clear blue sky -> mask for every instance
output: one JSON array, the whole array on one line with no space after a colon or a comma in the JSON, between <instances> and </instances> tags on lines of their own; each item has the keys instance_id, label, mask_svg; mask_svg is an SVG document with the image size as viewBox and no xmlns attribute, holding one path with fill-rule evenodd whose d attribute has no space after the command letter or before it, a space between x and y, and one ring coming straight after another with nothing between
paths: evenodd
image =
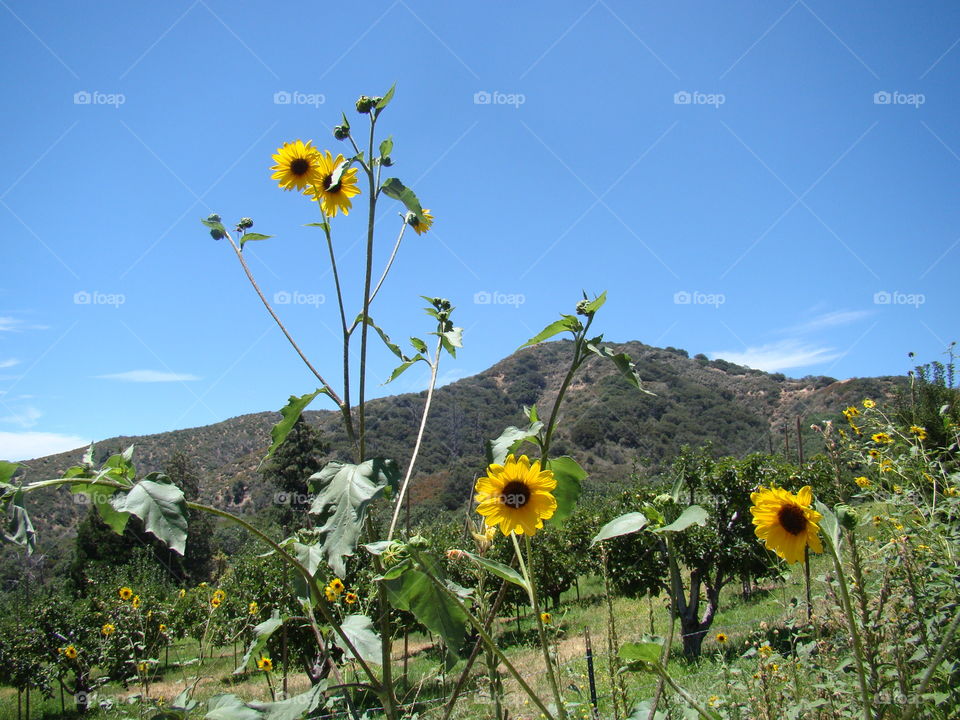
<instances>
[{"instance_id":1,"label":"clear blue sky","mask_svg":"<svg viewBox=\"0 0 960 720\"><path fill-rule=\"evenodd\" d=\"M379 125L396 139L393 169L437 216L433 232L406 238L395 272L371 313L397 339L430 331L418 294L448 296L466 333L460 358L444 367L445 382L479 372L512 351L586 291L610 294L597 324L609 340L668 345L786 374L845 377L903 373L911 350L922 360L937 359L957 333L960 191L960 8L954 4L804 1L635 3L623 0L462 3L404 0L351 4L197 1L68 3L0 0L3 68L0 211L3 270L0 286L0 457L23 459L119 434L149 433L212 423L239 414L272 409L316 386L261 307L226 243L213 241L197 220L216 210L230 223L247 214L275 240L248 245L247 258L267 293L333 296L324 251L313 205L269 180L270 156L282 142L300 138L337 151L330 129L354 102L397 83L396 98ZM339 343L335 302L278 307L317 365L336 377ZM335 241L356 313L364 216L359 211L335 222ZM377 346L370 361L378 394L422 389L422 372L381 388L393 358ZM385 203L378 238L378 264L384 261L397 229L395 210Z\"/></svg>"}]
</instances>

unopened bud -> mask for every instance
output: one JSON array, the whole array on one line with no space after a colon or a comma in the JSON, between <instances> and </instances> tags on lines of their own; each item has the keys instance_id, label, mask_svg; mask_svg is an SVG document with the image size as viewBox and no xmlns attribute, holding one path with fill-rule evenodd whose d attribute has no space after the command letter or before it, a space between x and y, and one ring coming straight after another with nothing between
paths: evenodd
<instances>
[{"instance_id":1,"label":"unopened bud","mask_svg":"<svg viewBox=\"0 0 960 720\"><path fill-rule=\"evenodd\" d=\"M338 125L334 127L333 132L335 139L342 141L350 137L350 131L349 127L342 125Z\"/></svg>"},{"instance_id":2,"label":"unopened bud","mask_svg":"<svg viewBox=\"0 0 960 720\"><path fill-rule=\"evenodd\" d=\"M367 96L361 96L356 102L356 108L359 113L364 114L368 114L375 105L377 101Z\"/></svg>"}]
</instances>

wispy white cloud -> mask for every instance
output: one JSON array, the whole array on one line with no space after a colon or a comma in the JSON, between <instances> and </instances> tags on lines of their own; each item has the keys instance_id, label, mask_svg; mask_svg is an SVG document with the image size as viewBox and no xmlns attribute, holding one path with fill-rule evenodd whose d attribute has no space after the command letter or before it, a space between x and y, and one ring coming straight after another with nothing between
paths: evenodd
<instances>
[{"instance_id":1,"label":"wispy white cloud","mask_svg":"<svg viewBox=\"0 0 960 720\"><path fill-rule=\"evenodd\" d=\"M199 377L191 374L158 371L152 370L132 370L125 372L101 375L96 377L99 379L116 380L126 382L148 383L169 382L182 382L195 381L200 379Z\"/></svg>"},{"instance_id":2,"label":"wispy white cloud","mask_svg":"<svg viewBox=\"0 0 960 720\"><path fill-rule=\"evenodd\" d=\"M0 332L16 332L24 330L43 330L48 329L47 326L35 325L26 325L21 319L10 316L0 316Z\"/></svg>"},{"instance_id":3,"label":"wispy white cloud","mask_svg":"<svg viewBox=\"0 0 960 720\"><path fill-rule=\"evenodd\" d=\"M769 372L774 372L787 369L798 368L821 364L836 359L843 354L834 348L803 342L796 339L787 339L776 342L747 348L741 351L721 350L710 353L713 358L720 358L733 363Z\"/></svg>"},{"instance_id":4,"label":"wispy white cloud","mask_svg":"<svg viewBox=\"0 0 960 720\"><path fill-rule=\"evenodd\" d=\"M10 368L15 366L21 362L17 359L12 358L0 361L0 369L5 369Z\"/></svg>"},{"instance_id":5,"label":"wispy white cloud","mask_svg":"<svg viewBox=\"0 0 960 720\"><path fill-rule=\"evenodd\" d=\"M14 410L7 405L10 414L4 416L0 416L0 422L16 424L24 428L30 428L35 426L43 413L37 408L28 406Z\"/></svg>"},{"instance_id":6,"label":"wispy white cloud","mask_svg":"<svg viewBox=\"0 0 960 720\"><path fill-rule=\"evenodd\" d=\"M803 323L780 330L781 334L793 335L814 333L826 329L855 323L871 315L872 311L835 311L818 315Z\"/></svg>"},{"instance_id":7,"label":"wispy white cloud","mask_svg":"<svg viewBox=\"0 0 960 720\"><path fill-rule=\"evenodd\" d=\"M28 460L84 447L90 443L87 439L72 435L43 432L0 432L0 459L12 461L19 461Z\"/></svg>"}]
</instances>

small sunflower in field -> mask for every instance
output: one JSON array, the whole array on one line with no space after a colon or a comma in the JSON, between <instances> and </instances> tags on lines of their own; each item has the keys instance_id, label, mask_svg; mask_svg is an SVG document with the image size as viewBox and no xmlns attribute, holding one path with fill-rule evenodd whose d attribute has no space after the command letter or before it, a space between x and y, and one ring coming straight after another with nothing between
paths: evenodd
<instances>
[{"instance_id":1,"label":"small sunflower in field","mask_svg":"<svg viewBox=\"0 0 960 720\"><path fill-rule=\"evenodd\" d=\"M78 655L78 651L76 649L74 645L69 645L64 648L63 647L61 651L64 656L69 659L72 660L76 659Z\"/></svg>"},{"instance_id":2,"label":"small sunflower in field","mask_svg":"<svg viewBox=\"0 0 960 720\"><path fill-rule=\"evenodd\" d=\"M893 439L888 433L884 432L878 432L871 436L873 441L878 444L883 445L888 445L893 443Z\"/></svg>"},{"instance_id":3,"label":"small sunflower in field","mask_svg":"<svg viewBox=\"0 0 960 720\"><path fill-rule=\"evenodd\" d=\"M548 612L542 612L540 615L541 622L545 625L550 625L552 622L552 615Z\"/></svg>"},{"instance_id":4,"label":"small sunflower in field","mask_svg":"<svg viewBox=\"0 0 960 720\"><path fill-rule=\"evenodd\" d=\"M158 627L158 632L161 634L166 634L168 628L165 624L161 623Z\"/></svg>"},{"instance_id":5,"label":"small sunflower in field","mask_svg":"<svg viewBox=\"0 0 960 720\"><path fill-rule=\"evenodd\" d=\"M757 492L751 494L753 522L757 537L765 542L765 546L790 563L801 562L804 558L804 549L808 547L818 553L823 551L820 539L818 522L822 519L821 515L811 507L813 498L810 486L805 486L795 495L782 488L762 488Z\"/></svg>"},{"instance_id":6,"label":"small sunflower in field","mask_svg":"<svg viewBox=\"0 0 960 720\"><path fill-rule=\"evenodd\" d=\"M287 190L307 191L320 181L321 154L312 144L312 140L305 143L299 140L285 144L272 156L276 163L271 169L275 171L271 178L278 181L280 189Z\"/></svg>"},{"instance_id":7,"label":"small sunflower in field","mask_svg":"<svg viewBox=\"0 0 960 720\"><path fill-rule=\"evenodd\" d=\"M251 601L248 606L248 614L254 616L259 613L259 604L255 601Z\"/></svg>"},{"instance_id":8,"label":"small sunflower in field","mask_svg":"<svg viewBox=\"0 0 960 720\"><path fill-rule=\"evenodd\" d=\"M329 584L329 586L333 592L339 595L344 591L345 587L342 581L338 578L334 578Z\"/></svg>"},{"instance_id":9,"label":"small sunflower in field","mask_svg":"<svg viewBox=\"0 0 960 720\"><path fill-rule=\"evenodd\" d=\"M859 409L854 406L849 406L843 411L843 415L849 420L860 415Z\"/></svg>"},{"instance_id":10,"label":"small sunflower in field","mask_svg":"<svg viewBox=\"0 0 960 720\"><path fill-rule=\"evenodd\" d=\"M141 605L141 600L139 595L134 595L132 599L131 600L131 606L136 609L140 607Z\"/></svg>"},{"instance_id":11,"label":"small sunflower in field","mask_svg":"<svg viewBox=\"0 0 960 720\"><path fill-rule=\"evenodd\" d=\"M328 602L335 602L338 598L338 594L333 591L328 584L324 589L324 593L325 597Z\"/></svg>"},{"instance_id":12,"label":"small sunflower in field","mask_svg":"<svg viewBox=\"0 0 960 720\"><path fill-rule=\"evenodd\" d=\"M258 670L265 672L270 672L273 668L272 661L269 657L263 656L257 662Z\"/></svg>"},{"instance_id":13,"label":"small sunflower in field","mask_svg":"<svg viewBox=\"0 0 960 720\"><path fill-rule=\"evenodd\" d=\"M324 215L331 218L336 216L338 212L348 215L352 205L351 197L359 194L360 190L357 184L357 168L346 167L347 162L341 154L334 158L328 150L323 153L317 153L317 177L306 192L313 200L321 203L321 208Z\"/></svg>"},{"instance_id":14,"label":"small sunflower in field","mask_svg":"<svg viewBox=\"0 0 960 720\"><path fill-rule=\"evenodd\" d=\"M914 425L910 425L910 432L916 437L918 441L923 441L927 439L927 433L926 429L920 426Z\"/></svg>"},{"instance_id":15,"label":"small sunflower in field","mask_svg":"<svg viewBox=\"0 0 960 720\"><path fill-rule=\"evenodd\" d=\"M876 404L874 400L867 398L869 399L864 399L862 402L864 408L870 409L875 408Z\"/></svg>"},{"instance_id":16,"label":"small sunflower in field","mask_svg":"<svg viewBox=\"0 0 960 720\"><path fill-rule=\"evenodd\" d=\"M475 500L478 504L477 512L484 517L486 525L493 527L498 526L505 536L511 533L533 535L543 527L543 521L552 517L557 507L557 502L552 493L557 484L552 471L542 470L539 461L531 462L525 454L518 459L511 453L502 465L493 464L488 467L486 476L478 479L475 486Z\"/></svg>"},{"instance_id":17,"label":"small sunflower in field","mask_svg":"<svg viewBox=\"0 0 960 720\"><path fill-rule=\"evenodd\" d=\"M118 595L121 600L125 602L130 600L133 596L133 592L131 588L125 586L118 589Z\"/></svg>"},{"instance_id":18,"label":"small sunflower in field","mask_svg":"<svg viewBox=\"0 0 960 720\"><path fill-rule=\"evenodd\" d=\"M715 639L718 644L722 645L726 644L728 640L728 636L722 632L716 634Z\"/></svg>"},{"instance_id":19,"label":"small sunflower in field","mask_svg":"<svg viewBox=\"0 0 960 720\"><path fill-rule=\"evenodd\" d=\"M344 597L345 602L348 604L354 604L358 601L358 597L356 593L352 592L347 592Z\"/></svg>"},{"instance_id":20,"label":"small sunflower in field","mask_svg":"<svg viewBox=\"0 0 960 720\"><path fill-rule=\"evenodd\" d=\"M113 634L116 629L114 625L110 623L105 623L101 628L101 633L105 636L109 636Z\"/></svg>"},{"instance_id":21,"label":"small sunflower in field","mask_svg":"<svg viewBox=\"0 0 960 720\"><path fill-rule=\"evenodd\" d=\"M854 478L854 482L861 488L866 488L871 485L871 481L867 477L863 476L859 476Z\"/></svg>"}]
</instances>

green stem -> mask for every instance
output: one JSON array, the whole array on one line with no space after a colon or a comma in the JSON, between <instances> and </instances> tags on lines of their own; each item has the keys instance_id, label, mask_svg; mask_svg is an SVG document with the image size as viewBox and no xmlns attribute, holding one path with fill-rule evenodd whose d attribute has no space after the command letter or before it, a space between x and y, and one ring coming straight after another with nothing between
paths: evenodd
<instances>
[{"instance_id":1,"label":"green stem","mask_svg":"<svg viewBox=\"0 0 960 720\"><path fill-rule=\"evenodd\" d=\"M412 474L421 446L437 380L442 347L442 334L438 339L435 355L431 367L431 376L424 408L412 455L410 459L406 474L396 501L395 507L387 537L388 542L392 539Z\"/></svg>"},{"instance_id":2,"label":"green stem","mask_svg":"<svg viewBox=\"0 0 960 720\"><path fill-rule=\"evenodd\" d=\"M553 433L557 422L561 405L566 392L576 373L583 361L582 354L584 339L593 319L592 314L588 319L586 325L576 336L575 343L573 361L561 385L550 416L544 436L544 440L541 449L541 468L546 469Z\"/></svg>"},{"instance_id":3,"label":"green stem","mask_svg":"<svg viewBox=\"0 0 960 720\"><path fill-rule=\"evenodd\" d=\"M864 652L849 594L842 564L837 548L830 533L823 533L834 562L843 608L851 634L854 650L854 657L861 693L864 720L873 720L872 705L863 664Z\"/></svg>"},{"instance_id":4,"label":"green stem","mask_svg":"<svg viewBox=\"0 0 960 720\"><path fill-rule=\"evenodd\" d=\"M486 631L482 622L476 619L463 603L459 597L429 572L424 569L424 574L429 578L431 582L453 602L454 602L465 615L470 623L478 633L485 646L495 655L517 682L523 690L548 720L553 720L554 716L539 697L530 687L514 666L496 644Z\"/></svg>"},{"instance_id":5,"label":"green stem","mask_svg":"<svg viewBox=\"0 0 960 720\"><path fill-rule=\"evenodd\" d=\"M364 166L368 177L369 185L368 221L363 303L363 319L361 331L360 368L358 400L359 436L358 463L362 463L365 456L365 426L366 359L369 321L369 309L371 298L372 270L375 218L377 191L375 176L371 168ZM373 159L373 149L376 118L372 112L370 118L369 151L369 158Z\"/></svg>"},{"instance_id":6,"label":"green stem","mask_svg":"<svg viewBox=\"0 0 960 720\"><path fill-rule=\"evenodd\" d=\"M717 720L717 715L711 713L694 699L692 695L681 686L674 681L666 669L659 662L654 666L661 679L671 686L674 691L683 698L690 707L697 711L699 715L707 720Z\"/></svg>"}]
</instances>

